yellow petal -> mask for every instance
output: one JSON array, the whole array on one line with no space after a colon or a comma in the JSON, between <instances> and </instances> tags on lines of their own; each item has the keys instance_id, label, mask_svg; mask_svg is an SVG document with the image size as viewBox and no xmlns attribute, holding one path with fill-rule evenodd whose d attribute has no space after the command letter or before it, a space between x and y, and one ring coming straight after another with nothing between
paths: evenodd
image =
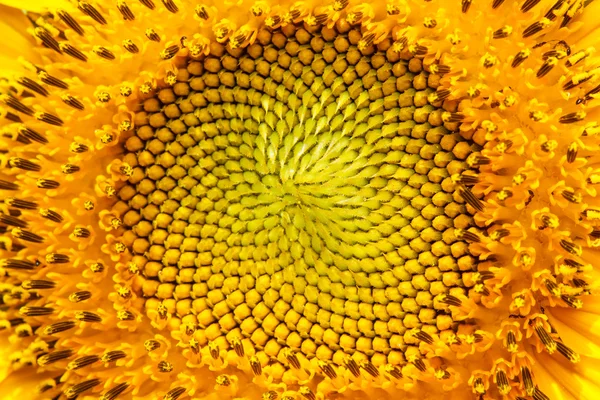
<instances>
[{"instance_id":1,"label":"yellow petal","mask_svg":"<svg viewBox=\"0 0 600 400\"><path fill-rule=\"evenodd\" d=\"M573 399L586 400L595 400L600 392L600 388L597 383L599 381L592 376L585 376L591 374L590 370L597 369L597 360L582 359L580 363L576 364L571 363L565 359L559 359L560 355L551 356L544 352L536 356L537 363L534 366L533 370L535 377L535 381L543 392L553 400L569 400Z\"/></svg>"},{"instance_id":2,"label":"yellow petal","mask_svg":"<svg viewBox=\"0 0 600 400\"><path fill-rule=\"evenodd\" d=\"M61 8L69 10L73 8L72 4L65 0L29 0L25 1L19 0L0 0L0 5L4 5L18 9L30 11L35 12L40 12L52 9L56 9Z\"/></svg>"},{"instance_id":3,"label":"yellow petal","mask_svg":"<svg viewBox=\"0 0 600 400\"><path fill-rule=\"evenodd\" d=\"M31 24L22 11L2 5L0 5L0 14L2 17L0 20L0 35L2 39L0 42L0 75L7 75L21 70L21 67L17 61L18 57L22 56L33 61L37 57L33 50L35 42L26 31Z\"/></svg>"}]
</instances>

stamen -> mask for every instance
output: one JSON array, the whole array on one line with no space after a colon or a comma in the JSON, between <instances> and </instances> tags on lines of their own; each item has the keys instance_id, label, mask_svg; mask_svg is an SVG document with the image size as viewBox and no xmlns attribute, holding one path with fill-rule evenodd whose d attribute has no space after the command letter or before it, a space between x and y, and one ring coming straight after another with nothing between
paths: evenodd
<instances>
[{"instance_id":1,"label":"stamen","mask_svg":"<svg viewBox=\"0 0 600 400\"><path fill-rule=\"evenodd\" d=\"M63 221L63 217L61 215L54 211L49 209L40 209L39 212L41 216L52 221L57 223L61 223Z\"/></svg>"},{"instance_id":2,"label":"stamen","mask_svg":"<svg viewBox=\"0 0 600 400\"><path fill-rule=\"evenodd\" d=\"M82 0L79 0L78 5L79 10L93 19L102 25L106 25L107 23L106 19L98 12L98 10L91 5L86 1Z\"/></svg>"},{"instance_id":3,"label":"stamen","mask_svg":"<svg viewBox=\"0 0 600 400\"><path fill-rule=\"evenodd\" d=\"M29 306L24 306L26 307L21 307L19 311L20 314L29 317L35 317L51 315L55 310L54 309L49 307Z\"/></svg>"},{"instance_id":4,"label":"stamen","mask_svg":"<svg viewBox=\"0 0 600 400\"><path fill-rule=\"evenodd\" d=\"M99 361L100 361L100 357L96 355L87 355L89 356L84 356L77 359L71 362L67 365L67 369L72 370L76 370L90 365Z\"/></svg>"},{"instance_id":5,"label":"stamen","mask_svg":"<svg viewBox=\"0 0 600 400\"><path fill-rule=\"evenodd\" d=\"M179 10L175 3L174 4L173 0L162 0L163 3L166 9L172 13L177 13Z\"/></svg>"},{"instance_id":6,"label":"stamen","mask_svg":"<svg viewBox=\"0 0 600 400\"><path fill-rule=\"evenodd\" d=\"M526 12L530 10L538 4L541 0L526 0L524 4L521 7L521 11L525 13Z\"/></svg>"},{"instance_id":7,"label":"stamen","mask_svg":"<svg viewBox=\"0 0 600 400\"><path fill-rule=\"evenodd\" d=\"M40 143L44 144L48 143L48 140L41 134L29 128L24 125L22 125L18 127L18 132L25 137L30 140Z\"/></svg>"},{"instance_id":8,"label":"stamen","mask_svg":"<svg viewBox=\"0 0 600 400\"><path fill-rule=\"evenodd\" d=\"M569 113L564 115L559 118L559 122L563 124L568 124L578 122L584 120L587 114L583 111L577 111L579 112L575 112Z\"/></svg>"},{"instance_id":9,"label":"stamen","mask_svg":"<svg viewBox=\"0 0 600 400\"><path fill-rule=\"evenodd\" d=\"M53 335L73 328L76 327L76 323L73 321L63 321L55 323L54 323L46 327L43 331L45 335Z\"/></svg>"},{"instance_id":10,"label":"stamen","mask_svg":"<svg viewBox=\"0 0 600 400\"><path fill-rule=\"evenodd\" d=\"M159 341L153 339L149 339L144 342L144 346L146 350L146 351L151 352L161 347L160 342L157 342Z\"/></svg>"},{"instance_id":11,"label":"stamen","mask_svg":"<svg viewBox=\"0 0 600 400\"><path fill-rule=\"evenodd\" d=\"M87 300L92 297L92 293L88 291L77 291L79 292L75 292L70 295L69 296L69 300L74 303L82 302L83 301Z\"/></svg>"},{"instance_id":12,"label":"stamen","mask_svg":"<svg viewBox=\"0 0 600 400\"><path fill-rule=\"evenodd\" d=\"M41 27L35 27L34 32L35 36L39 38L45 46L54 50L59 53L61 53L61 51L57 40L53 38L49 32L45 28Z\"/></svg>"},{"instance_id":13,"label":"stamen","mask_svg":"<svg viewBox=\"0 0 600 400\"><path fill-rule=\"evenodd\" d=\"M17 79L17 83L43 96L48 97L49 93L46 89L36 82L26 77L20 77L18 78Z\"/></svg>"},{"instance_id":14,"label":"stamen","mask_svg":"<svg viewBox=\"0 0 600 400\"><path fill-rule=\"evenodd\" d=\"M34 243L42 243L44 240L44 238L32 232L27 231L20 228L14 228L11 232L14 237L17 238Z\"/></svg>"},{"instance_id":15,"label":"stamen","mask_svg":"<svg viewBox=\"0 0 600 400\"><path fill-rule=\"evenodd\" d=\"M533 395L533 399L536 400L550 400L550 398L546 395L536 386Z\"/></svg>"},{"instance_id":16,"label":"stamen","mask_svg":"<svg viewBox=\"0 0 600 400\"><path fill-rule=\"evenodd\" d=\"M163 398L163 400L177 400L180 396L186 392L186 389L182 387L177 387L175 388L170 390Z\"/></svg>"},{"instance_id":17,"label":"stamen","mask_svg":"<svg viewBox=\"0 0 600 400\"><path fill-rule=\"evenodd\" d=\"M300 394L308 400L315 400L317 399L315 395L310 388L306 386L301 386L298 392Z\"/></svg>"},{"instance_id":18,"label":"stamen","mask_svg":"<svg viewBox=\"0 0 600 400\"><path fill-rule=\"evenodd\" d=\"M58 10L57 14L64 23L81 36L85 35L83 29L76 20L67 12L63 10Z\"/></svg>"},{"instance_id":19,"label":"stamen","mask_svg":"<svg viewBox=\"0 0 600 400\"><path fill-rule=\"evenodd\" d=\"M49 114L45 112L39 112L35 113L35 118L40 121L43 122L56 126L61 126L63 125L63 121L59 118L58 117L51 114Z\"/></svg>"},{"instance_id":20,"label":"stamen","mask_svg":"<svg viewBox=\"0 0 600 400\"><path fill-rule=\"evenodd\" d=\"M129 387L129 383L123 382L114 387L104 394L100 399L101 400L114 400L121 394Z\"/></svg>"},{"instance_id":21,"label":"stamen","mask_svg":"<svg viewBox=\"0 0 600 400\"><path fill-rule=\"evenodd\" d=\"M161 51L160 56L162 59L167 60L172 58L176 55L179 50L180 49L178 45L172 45Z\"/></svg>"},{"instance_id":22,"label":"stamen","mask_svg":"<svg viewBox=\"0 0 600 400\"><path fill-rule=\"evenodd\" d=\"M101 380L97 378L84 381L72 386L64 392L65 396L69 399L77 398L80 394L85 392L100 384Z\"/></svg>"},{"instance_id":23,"label":"stamen","mask_svg":"<svg viewBox=\"0 0 600 400\"><path fill-rule=\"evenodd\" d=\"M41 178L37 180L36 184L38 188L45 189L55 189L59 187L60 183L56 181L42 178Z\"/></svg>"},{"instance_id":24,"label":"stamen","mask_svg":"<svg viewBox=\"0 0 600 400\"><path fill-rule=\"evenodd\" d=\"M542 21L539 21L532 24L524 30L522 36L523 38L527 38L532 36L538 33L548 26L549 22L545 17Z\"/></svg>"},{"instance_id":25,"label":"stamen","mask_svg":"<svg viewBox=\"0 0 600 400\"><path fill-rule=\"evenodd\" d=\"M379 372L375 366L370 362L362 362L360 366L368 373L372 376L374 377L378 377L379 376Z\"/></svg>"},{"instance_id":26,"label":"stamen","mask_svg":"<svg viewBox=\"0 0 600 400\"><path fill-rule=\"evenodd\" d=\"M255 356L251 356L249 360L250 365L254 375L259 377L262 373L262 367L259 359Z\"/></svg>"},{"instance_id":27,"label":"stamen","mask_svg":"<svg viewBox=\"0 0 600 400\"><path fill-rule=\"evenodd\" d=\"M66 255L55 253L49 253L51 254L47 254L45 258L47 263L52 264L61 264L68 263L71 259Z\"/></svg>"},{"instance_id":28,"label":"stamen","mask_svg":"<svg viewBox=\"0 0 600 400\"><path fill-rule=\"evenodd\" d=\"M114 351L110 351L106 353L101 357L101 361L104 363L110 363L126 357L126 353L120 350L116 350Z\"/></svg>"},{"instance_id":29,"label":"stamen","mask_svg":"<svg viewBox=\"0 0 600 400\"><path fill-rule=\"evenodd\" d=\"M135 20L135 16L124 0L118 0L117 3L117 7L118 9L121 13L125 21L131 21Z\"/></svg>"},{"instance_id":30,"label":"stamen","mask_svg":"<svg viewBox=\"0 0 600 400\"><path fill-rule=\"evenodd\" d=\"M155 8L155 6L152 0L139 0L141 4L142 4L151 10L154 10Z\"/></svg>"},{"instance_id":31,"label":"stamen","mask_svg":"<svg viewBox=\"0 0 600 400\"><path fill-rule=\"evenodd\" d=\"M0 214L0 223L10 226L13 226L21 228L27 228L28 224L27 222L20 219L14 216L4 214Z\"/></svg>"},{"instance_id":32,"label":"stamen","mask_svg":"<svg viewBox=\"0 0 600 400\"><path fill-rule=\"evenodd\" d=\"M5 204L9 205L9 206L17 208L22 209L32 210L37 208L37 203L30 201L19 199L13 197L9 197L4 200Z\"/></svg>"},{"instance_id":33,"label":"stamen","mask_svg":"<svg viewBox=\"0 0 600 400\"><path fill-rule=\"evenodd\" d=\"M13 96L5 94L1 94L0 96L0 100L2 100L5 104L14 109L24 114L31 116L34 114L34 110L25 105L15 98Z\"/></svg>"},{"instance_id":34,"label":"stamen","mask_svg":"<svg viewBox=\"0 0 600 400\"><path fill-rule=\"evenodd\" d=\"M570 361L574 363L578 363L580 360L580 356L570 348L568 347L563 343L559 341L560 342L556 342L558 352L568 359Z\"/></svg>"},{"instance_id":35,"label":"stamen","mask_svg":"<svg viewBox=\"0 0 600 400\"><path fill-rule=\"evenodd\" d=\"M64 350L60 350L49 353L38 358L37 361L38 365L42 367L62 360L71 357L73 354L73 350L66 349Z\"/></svg>"},{"instance_id":36,"label":"stamen","mask_svg":"<svg viewBox=\"0 0 600 400\"><path fill-rule=\"evenodd\" d=\"M19 189L19 187L16 183L3 180L0 180L0 190L2 190L15 191Z\"/></svg>"},{"instance_id":37,"label":"stamen","mask_svg":"<svg viewBox=\"0 0 600 400\"><path fill-rule=\"evenodd\" d=\"M173 366L172 364L168 362L163 360L164 361L160 361L157 366L159 372L166 373L173 371Z\"/></svg>"},{"instance_id":38,"label":"stamen","mask_svg":"<svg viewBox=\"0 0 600 400\"><path fill-rule=\"evenodd\" d=\"M82 52L70 44L66 43L62 42L64 43L60 43L60 49L66 54L67 54L72 57L80 60L86 63L88 59L86 55Z\"/></svg>"},{"instance_id":39,"label":"stamen","mask_svg":"<svg viewBox=\"0 0 600 400\"><path fill-rule=\"evenodd\" d=\"M471 5L472 1L473 0L462 0L461 9L462 13L467 13Z\"/></svg>"},{"instance_id":40,"label":"stamen","mask_svg":"<svg viewBox=\"0 0 600 400\"><path fill-rule=\"evenodd\" d=\"M122 42L123 46L128 52L133 53L135 54L139 52L139 48L137 46L132 40L128 39L127 39Z\"/></svg>"},{"instance_id":41,"label":"stamen","mask_svg":"<svg viewBox=\"0 0 600 400\"><path fill-rule=\"evenodd\" d=\"M80 167L70 164L65 164L61 166L61 171L65 174L72 174L77 172L80 171Z\"/></svg>"},{"instance_id":42,"label":"stamen","mask_svg":"<svg viewBox=\"0 0 600 400\"><path fill-rule=\"evenodd\" d=\"M32 171L37 172L41 171L41 166L30 161L22 158L16 157L12 157L11 159L10 157L8 164L10 167L17 168L27 171Z\"/></svg>"},{"instance_id":43,"label":"stamen","mask_svg":"<svg viewBox=\"0 0 600 400\"><path fill-rule=\"evenodd\" d=\"M148 28L147 30L146 28L145 34L148 39L152 41L158 42L162 41L161 40L159 36L152 28Z\"/></svg>"},{"instance_id":44,"label":"stamen","mask_svg":"<svg viewBox=\"0 0 600 400\"><path fill-rule=\"evenodd\" d=\"M461 187L463 188L459 188L459 195L472 207L477 211L481 212L484 210L483 203L478 199L475 196L471 191L470 189L466 187Z\"/></svg>"},{"instance_id":45,"label":"stamen","mask_svg":"<svg viewBox=\"0 0 600 400\"><path fill-rule=\"evenodd\" d=\"M116 56L111 51L106 48L102 46L94 46L92 50L95 54L107 60L111 61L116 59Z\"/></svg>"},{"instance_id":46,"label":"stamen","mask_svg":"<svg viewBox=\"0 0 600 400\"><path fill-rule=\"evenodd\" d=\"M80 321L87 322L101 322L102 318L98 315L94 313L87 311L80 311L75 313L75 318Z\"/></svg>"},{"instance_id":47,"label":"stamen","mask_svg":"<svg viewBox=\"0 0 600 400\"><path fill-rule=\"evenodd\" d=\"M68 89L69 87L66 83L59 79L50 75L46 72L45 71L41 71L37 73L39 78L43 83L49 84L48 85L63 89Z\"/></svg>"},{"instance_id":48,"label":"stamen","mask_svg":"<svg viewBox=\"0 0 600 400\"><path fill-rule=\"evenodd\" d=\"M7 269L26 270L34 270L37 264L28 260L6 259L2 259L0 262L0 267Z\"/></svg>"},{"instance_id":49,"label":"stamen","mask_svg":"<svg viewBox=\"0 0 600 400\"><path fill-rule=\"evenodd\" d=\"M528 367L524 366L521 369L522 382L523 382L527 395L532 396L535 390L535 388L532 377L531 372Z\"/></svg>"}]
</instances>

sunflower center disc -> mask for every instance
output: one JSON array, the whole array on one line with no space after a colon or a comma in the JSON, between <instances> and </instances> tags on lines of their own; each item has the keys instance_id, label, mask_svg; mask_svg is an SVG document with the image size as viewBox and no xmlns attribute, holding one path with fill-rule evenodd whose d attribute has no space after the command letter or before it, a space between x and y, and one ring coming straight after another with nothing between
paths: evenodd
<instances>
[{"instance_id":1,"label":"sunflower center disc","mask_svg":"<svg viewBox=\"0 0 600 400\"><path fill-rule=\"evenodd\" d=\"M431 334L450 327L452 319L434 299L440 294L464 294L460 270L471 269L472 261L465 242L456 239L454 231L472 224L461 198L455 196L451 176L468 168L462 160L470 152L470 144L444 127L441 102L430 104L428 99L440 78L423 70L419 59L399 60L383 50L358 50L359 32L330 35L298 29L292 38L277 30L242 51L210 55L200 61L191 60L178 82L144 102L135 135L127 141L125 161L137 166L129 182L136 190L122 190L121 198L132 207L124 221L136 235L132 251L145 257L143 293L150 309L161 304L180 321L201 327L204 343L221 340L249 339L256 350L275 358L283 345L310 357L341 363L347 355L364 355L371 362L400 364L407 349L418 342L405 332L416 327Z\"/></svg>"}]
</instances>

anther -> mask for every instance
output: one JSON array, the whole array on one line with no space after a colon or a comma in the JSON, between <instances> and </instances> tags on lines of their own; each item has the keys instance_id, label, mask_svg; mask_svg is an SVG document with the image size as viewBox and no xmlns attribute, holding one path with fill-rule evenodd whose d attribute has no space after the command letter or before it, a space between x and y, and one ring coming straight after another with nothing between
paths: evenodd
<instances>
[{"instance_id":1,"label":"anther","mask_svg":"<svg viewBox=\"0 0 600 400\"><path fill-rule=\"evenodd\" d=\"M78 7L80 11L89 16L97 22L103 25L107 24L107 22L105 18L100 14L100 12L86 1L80 0L78 3Z\"/></svg>"},{"instance_id":2,"label":"anther","mask_svg":"<svg viewBox=\"0 0 600 400\"><path fill-rule=\"evenodd\" d=\"M558 59L555 57L549 57L542 65L538 71L537 70L536 76L537 78L541 78L543 77L551 71L554 67L554 66L558 64Z\"/></svg>"},{"instance_id":3,"label":"anther","mask_svg":"<svg viewBox=\"0 0 600 400\"><path fill-rule=\"evenodd\" d=\"M155 9L155 5L153 1L151 0L139 0L141 4L142 4L151 10L153 10Z\"/></svg>"},{"instance_id":4,"label":"anther","mask_svg":"<svg viewBox=\"0 0 600 400\"><path fill-rule=\"evenodd\" d=\"M43 243L44 239L43 237L36 234L32 232L24 230L20 228L14 228L11 232L14 237L26 241L34 243Z\"/></svg>"},{"instance_id":5,"label":"anther","mask_svg":"<svg viewBox=\"0 0 600 400\"><path fill-rule=\"evenodd\" d=\"M173 389L172 389L164 395L163 400L177 400L184 392L185 394L186 389L182 387L177 387Z\"/></svg>"},{"instance_id":6,"label":"anther","mask_svg":"<svg viewBox=\"0 0 600 400\"><path fill-rule=\"evenodd\" d=\"M177 53L180 49L178 45L171 45L163 50L162 52L161 50L160 56L162 59L167 60L173 58Z\"/></svg>"},{"instance_id":7,"label":"anther","mask_svg":"<svg viewBox=\"0 0 600 400\"><path fill-rule=\"evenodd\" d=\"M25 105L17 99L10 95L6 94L0 94L0 100L10 107L20 112L29 116L31 116L34 114L34 110L33 110L29 107Z\"/></svg>"},{"instance_id":8,"label":"anther","mask_svg":"<svg viewBox=\"0 0 600 400\"><path fill-rule=\"evenodd\" d=\"M100 361L100 357L96 355L87 355L89 356L85 356L78 358L71 362L67 365L67 369L71 370L75 370L83 368L99 361Z\"/></svg>"},{"instance_id":9,"label":"anther","mask_svg":"<svg viewBox=\"0 0 600 400\"><path fill-rule=\"evenodd\" d=\"M159 36L152 28L148 28L147 30L146 28L145 34L148 39L152 41L158 42L162 41L161 40Z\"/></svg>"},{"instance_id":10,"label":"anther","mask_svg":"<svg viewBox=\"0 0 600 400\"><path fill-rule=\"evenodd\" d=\"M88 59L86 55L82 52L73 46L69 43L63 43L60 43L60 49L66 54L72 57L80 60L86 63Z\"/></svg>"},{"instance_id":11,"label":"anther","mask_svg":"<svg viewBox=\"0 0 600 400\"><path fill-rule=\"evenodd\" d=\"M522 12L526 12L530 10L537 5L540 1L541 0L526 0L524 4L521 6L521 10Z\"/></svg>"},{"instance_id":12,"label":"anther","mask_svg":"<svg viewBox=\"0 0 600 400\"><path fill-rule=\"evenodd\" d=\"M160 342L157 342L159 341L153 339L149 339L144 342L144 346L146 350L146 351L151 352L161 347Z\"/></svg>"},{"instance_id":13,"label":"anther","mask_svg":"<svg viewBox=\"0 0 600 400\"><path fill-rule=\"evenodd\" d=\"M95 54L107 60L113 60L117 57L111 51L106 48L102 46L94 46L92 50Z\"/></svg>"},{"instance_id":14,"label":"anther","mask_svg":"<svg viewBox=\"0 0 600 400\"><path fill-rule=\"evenodd\" d=\"M2 259L0 262L0 267L7 269L24 270L34 270L37 265L33 262L28 260L6 259Z\"/></svg>"},{"instance_id":15,"label":"anther","mask_svg":"<svg viewBox=\"0 0 600 400\"><path fill-rule=\"evenodd\" d=\"M38 74L39 79L44 83L61 89L67 89L69 88L68 84L59 79L48 74L47 72L43 71L39 71Z\"/></svg>"},{"instance_id":16,"label":"anther","mask_svg":"<svg viewBox=\"0 0 600 400\"><path fill-rule=\"evenodd\" d=\"M117 319L119 319L121 321L128 321L135 320L135 316L132 312L125 310L121 310L117 312Z\"/></svg>"},{"instance_id":17,"label":"anther","mask_svg":"<svg viewBox=\"0 0 600 400\"><path fill-rule=\"evenodd\" d=\"M30 306L20 307L19 313L24 316L31 317L35 317L51 315L55 310L53 308L49 307Z\"/></svg>"},{"instance_id":18,"label":"anther","mask_svg":"<svg viewBox=\"0 0 600 400\"><path fill-rule=\"evenodd\" d=\"M480 212L484 210L483 203L477 198L475 196L468 187L461 187L458 191L459 195L470 205L475 209L475 210Z\"/></svg>"},{"instance_id":19,"label":"anther","mask_svg":"<svg viewBox=\"0 0 600 400\"><path fill-rule=\"evenodd\" d=\"M60 350L49 353L42 356L37 359L38 366L45 366L63 360L72 356L73 354L73 350L68 349L64 350Z\"/></svg>"},{"instance_id":20,"label":"anther","mask_svg":"<svg viewBox=\"0 0 600 400\"><path fill-rule=\"evenodd\" d=\"M570 307L576 309L581 309L583 305L582 301L576 297L567 295L560 295L561 299Z\"/></svg>"},{"instance_id":21,"label":"anther","mask_svg":"<svg viewBox=\"0 0 600 400\"><path fill-rule=\"evenodd\" d=\"M538 21L532 24L526 28L523 32L522 36L523 38L527 38L534 35L538 33L548 26L550 22L545 18L541 20L543 21Z\"/></svg>"},{"instance_id":22,"label":"anther","mask_svg":"<svg viewBox=\"0 0 600 400\"><path fill-rule=\"evenodd\" d=\"M299 361L297 357L293 352L292 350L289 350L285 356L290 365L291 366L296 369L300 369L301 366Z\"/></svg>"},{"instance_id":23,"label":"anther","mask_svg":"<svg viewBox=\"0 0 600 400\"><path fill-rule=\"evenodd\" d=\"M97 378L93 378L95 379L90 379L79 383L72 386L68 389L64 391L65 396L69 399L75 399L81 394L87 391L100 384L101 380Z\"/></svg>"},{"instance_id":24,"label":"anther","mask_svg":"<svg viewBox=\"0 0 600 400\"><path fill-rule=\"evenodd\" d=\"M38 204L32 201L30 201L19 199L13 197L9 197L4 200L4 203L12 207L18 208L19 209L23 209L32 210L37 208Z\"/></svg>"},{"instance_id":25,"label":"anther","mask_svg":"<svg viewBox=\"0 0 600 400\"><path fill-rule=\"evenodd\" d=\"M0 214L0 223L10 226L14 226L20 228L27 228L28 224L27 222L20 219L14 216L1 213Z\"/></svg>"},{"instance_id":26,"label":"anther","mask_svg":"<svg viewBox=\"0 0 600 400\"><path fill-rule=\"evenodd\" d=\"M208 20L209 17L207 9L204 5L197 5L195 8L195 12L197 16L201 18L201 19Z\"/></svg>"},{"instance_id":27,"label":"anther","mask_svg":"<svg viewBox=\"0 0 600 400\"><path fill-rule=\"evenodd\" d=\"M75 313L75 318L80 321L87 322L101 322L102 318L98 315L94 313L87 311L79 311Z\"/></svg>"},{"instance_id":28,"label":"anther","mask_svg":"<svg viewBox=\"0 0 600 400\"><path fill-rule=\"evenodd\" d=\"M243 357L244 355L244 348L242 343L239 337L233 337L230 343L231 343L232 346L235 352L239 357Z\"/></svg>"},{"instance_id":29,"label":"anther","mask_svg":"<svg viewBox=\"0 0 600 400\"><path fill-rule=\"evenodd\" d=\"M59 187L60 183L56 181L42 178L41 178L37 180L36 184L38 188L45 189L55 189Z\"/></svg>"},{"instance_id":30,"label":"anther","mask_svg":"<svg viewBox=\"0 0 600 400\"><path fill-rule=\"evenodd\" d=\"M309 387L305 386L302 386L298 391L298 393L308 400L316 400L316 396Z\"/></svg>"},{"instance_id":31,"label":"anther","mask_svg":"<svg viewBox=\"0 0 600 400\"><path fill-rule=\"evenodd\" d=\"M63 125L63 121L58 117L48 113L44 112L38 112L34 115L37 120L38 120L54 126L61 126Z\"/></svg>"},{"instance_id":32,"label":"anther","mask_svg":"<svg viewBox=\"0 0 600 400\"><path fill-rule=\"evenodd\" d=\"M414 334L414 337L430 345L434 343L434 341L432 337L427 333L421 330L420 330Z\"/></svg>"},{"instance_id":33,"label":"anther","mask_svg":"<svg viewBox=\"0 0 600 400\"><path fill-rule=\"evenodd\" d=\"M50 253L45 256L46 263L51 264L64 264L69 262L70 258L66 255L61 254L57 253Z\"/></svg>"},{"instance_id":34,"label":"anther","mask_svg":"<svg viewBox=\"0 0 600 400\"><path fill-rule=\"evenodd\" d=\"M467 13L471 5L472 1L473 0L462 0L461 5L461 9L462 13Z\"/></svg>"},{"instance_id":35,"label":"anther","mask_svg":"<svg viewBox=\"0 0 600 400\"><path fill-rule=\"evenodd\" d=\"M586 113L583 111L579 111L577 112L569 113L564 115L559 118L559 122L564 124L568 124L577 122L581 121L586 118Z\"/></svg>"},{"instance_id":36,"label":"anther","mask_svg":"<svg viewBox=\"0 0 600 400\"><path fill-rule=\"evenodd\" d=\"M128 39L127 39L122 42L123 47L129 52L134 54L139 52L139 48L137 46L132 40Z\"/></svg>"},{"instance_id":37,"label":"anther","mask_svg":"<svg viewBox=\"0 0 600 400\"><path fill-rule=\"evenodd\" d=\"M275 391L271 390L262 394L262 400L277 400L278 398L278 393Z\"/></svg>"},{"instance_id":38,"label":"anther","mask_svg":"<svg viewBox=\"0 0 600 400\"><path fill-rule=\"evenodd\" d=\"M173 371L173 366L172 364L168 362L163 360L158 363L157 368L159 372L166 373Z\"/></svg>"},{"instance_id":39,"label":"anther","mask_svg":"<svg viewBox=\"0 0 600 400\"><path fill-rule=\"evenodd\" d=\"M89 149L89 147L83 144L74 142L72 143L71 143L69 147L69 151L73 153L83 153L88 151Z\"/></svg>"},{"instance_id":40,"label":"anther","mask_svg":"<svg viewBox=\"0 0 600 400\"><path fill-rule=\"evenodd\" d=\"M560 342L556 342L558 352L561 354L570 361L574 363L578 363L580 360L580 356L574 351L563 343L559 341Z\"/></svg>"},{"instance_id":41,"label":"anther","mask_svg":"<svg viewBox=\"0 0 600 400\"><path fill-rule=\"evenodd\" d=\"M32 171L37 172L41 171L41 166L30 161L22 158L16 157L11 157L8 162L8 165L13 168L16 168L21 169L27 171Z\"/></svg>"},{"instance_id":42,"label":"anther","mask_svg":"<svg viewBox=\"0 0 600 400\"><path fill-rule=\"evenodd\" d=\"M374 377L378 377L379 376L379 372L377 368L370 362L366 361L368 362L362 362L359 366L372 376Z\"/></svg>"},{"instance_id":43,"label":"anther","mask_svg":"<svg viewBox=\"0 0 600 400\"><path fill-rule=\"evenodd\" d=\"M49 209L40 209L39 212L41 216L45 218L54 222L59 223L63 221L63 217L61 215L54 211Z\"/></svg>"},{"instance_id":44,"label":"anther","mask_svg":"<svg viewBox=\"0 0 600 400\"><path fill-rule=\"evenodd\" d=\"M76 109L80 110L84 110L84 105L80 100L70 95L66 94L61 96L61 100L66 104Z\"/></svg>"},{"instance_id":45,"label":"anther","mask_svg":"<svg viewBox=\"0 0 600 400\"><path fill-rule=\"evenodd\" d=\"M54 335L71 329L75 327L76 323L73 321L63 321L55 323L54 323L46 327L43 331L45 335Z\"/></svg>"},{"instance_id":46,"label":"anther","mask_svg":"<svg viewBox=\"0 0 600 400\"><path fill-rule=\"evenodd\" d=\"M86 238L90 237L91 233L87 228L77 227L76 227L73 232L73 235L78 238Z\"/></svg>"},{"instance_id":47,"label":"anther","mask_svg":"<svg viewBox=\"0 0 600 400\"><path fill-rule=\"evenodd\" d=\"M462 303L462 301L456 297L451 295L444 295L442 299L440 301L443 303L453 306L460 306Z\"/></svg>"},{"instance_id":48,"label":"anther","mask_svg":"<svg viewBox=\"0 0 600 400\"><path fill-rule=\"evenodd\" d=\"M84 33L84 32L82 28L76 20L67 12L63 10L58 10L57 14L64 23L74 31L83 37Z\"/></svg>"},{"instance_id":49,"label":"anther","mask_svg":"<svg viewBox=\"0 0 600 400\"><path fill-rule=\"evenodd\" d=\"M126 357L126 353L120 350L113 350L115 351L110 351L106 353L101 357L101 361L104 363L110 363Z\"/></svg>"},{"instance_id":50,"label":"anther","mask_svg":"<svg viewBox=\"0 0 600 400\"><path fill-rule=\"evenodd\" d=\"M114 387L107 392L102 396L101 395L100 400L114 400L121 394L129 387L129 383L123 382Z\"/></svg>"},{"instance_id":51,"label":"anther","mask_svg":"<svg viewBox=\"0 0 600 400\"><path fill-rule=\"evenodd\" d=\"M581 194L576 193L571 190L567 189L566 189L561 192L562 197L566 199L568 201L575 204L579 204L583 201Z\"/></svg>"},{"instance_id":52,"label":"anther","mask_svg":"<svg viewBox=\"0 0 600 400\"><path fill-rule=\"evenodd\" d=\"M2 190L15 191L19 189L19 187L16 183L3 180L0 180L0 190Z\"/></svg>"},{"instance_id":53,"label":"anther","mask_svg":"<svg viewBox=\"0 0 600 400\"><path fill-rule=\"evenodd\" d=\"M56 51L56 52L61 53L58 41L53 37L48 30L42 27L35 27L34 32L35 36L39 38L45 46Z\"/></svg>"},{"instance_id":54,"label":"anther","mask_svg":"<svg viewBox=\"0 0 600 400\"><path fill-rule=\"evenodd\" d=\"M43 87L38 83L26 77L20 77L17 79L17 83L43 96L48 96L49 92Z\"/></svg>"},{"instance_id":55,"label":"anther","mask_svg":"<svg viewBox=\"0 0 600 400\"><path fill-rule=\"evenodd\" d=\"M117 3L117 7L125 21L131 21L135 20L135 16L124 0L118 0Z\"/></svg>"},{"instance_id":56,"label":"anther","mask_svg":"<svg viewBox=\"0 0 600 400\"><path fill-rule=\"evenodd\" d=\"M73 293L69 295L69 301L76 303L84 301L90 299L92 295L92 293L88 291L79 291Z\"/></svg>"},{"instance_id":57,"label":"anther","mask_svg":"<svg viewBox=\"0 0 600 400\"><path fill-rule=\"evenodd\" d=\"M162 0L163 3L166 9L172 13L177 13L179 10L175 3L174 4L173 0Z\"/></svg>"},{"instance_id":58,"label":"anther","mask_svg":"<svg viewBox=\"0 0 600 400\"><path fill-rule=\"evenodd\" d=\"M249 358L249 362L254 375L255 376L260 376L262 373L262 366L257 356L254 355Z\"/></svg>"},{"instance_id":59,"label":"anther","mask_svg":"<svg viewBox=\"0 0 600 400\"><path fill-rule=\"evenodd\" d=\"M555 351L557 347L556 343L548 333L543 327L542 325L538 324L535 328L536 333L538 337L542 343L546 348L549 354L551 354Z\"/></svg>"},{"instance_id":60,"label":"anther","mask_svg":"<svg viewBox=\"0 0 600 400\"><path fill-rule=\"evenodd\" d=\"M80 167L75 165L69 164L65 164L61 166L61 171L65 174L72 174L77 172L80 171Z\"/></svg>"}]
</instances>

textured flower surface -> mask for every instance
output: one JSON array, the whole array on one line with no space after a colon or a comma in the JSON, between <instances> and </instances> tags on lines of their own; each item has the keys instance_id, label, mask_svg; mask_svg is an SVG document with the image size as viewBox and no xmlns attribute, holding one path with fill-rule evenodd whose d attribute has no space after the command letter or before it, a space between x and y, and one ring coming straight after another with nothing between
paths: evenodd
<instances>
[{"instance_id":1,"label":"textured flower surface","mask_svg":"<svg viewBox=\"0 0 600 400\"><path fill-rule=\"evenodd\" d=\"M0 396L4 399L261 399L265 400L370 399L433 399L588 400L600 398L600 301L596 265L600 240L600 126L599 0L428 0L221 1L193 2L189 0L27 1L0 0L0 255Z\"/></svg>"}]
</instances>

